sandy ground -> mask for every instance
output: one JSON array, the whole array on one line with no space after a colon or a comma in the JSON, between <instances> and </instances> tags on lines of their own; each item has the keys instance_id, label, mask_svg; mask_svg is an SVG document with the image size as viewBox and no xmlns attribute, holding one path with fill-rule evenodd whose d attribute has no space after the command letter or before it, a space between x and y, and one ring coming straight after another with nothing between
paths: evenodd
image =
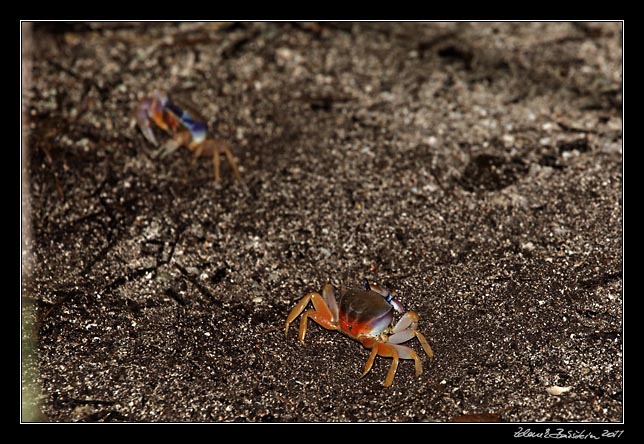
<instances>
[{"instance_id":1,"label":"sandy ground","mask_svg":"<svg viewBox=\"0 0 644 444\"><path fill-rule=\"evenodd\" d=\"M39 412L29 418L47 421L426 422L435 421L622 422L622 44L620 23L106 23L38 23L26 50L33 55L30 88L25 89L26 138L23 244L23 396ZM431 363L415 339L407 344L421 353L424 372L416 378L412 361L401 361L392 387L381 386L392 360L378 357L369 375L359 379L370 351L351 339L310 322L304 347L297 340L297 326L284 336L285 317L302 296L327 284L357 288L365 278L394 290L405 308L420 313L420 326L436 354ZM212 136L229 141L241 166L242 184L236 183L227 164L222 165L223 184L215 186L209 159L193 160L186 149L161 158L132 123L132 111L139 98L157 88L189 101L207 118Z\"/></svg>"}]
</instances>

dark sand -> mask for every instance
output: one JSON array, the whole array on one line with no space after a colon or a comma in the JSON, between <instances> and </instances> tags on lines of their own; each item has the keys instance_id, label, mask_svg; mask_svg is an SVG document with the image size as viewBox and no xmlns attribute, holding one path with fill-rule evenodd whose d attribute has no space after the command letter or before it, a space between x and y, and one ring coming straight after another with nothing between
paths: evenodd
<instances>
[{"instance_id":1,"label":"dark sand","mask_svg":"<svg viewBox=\"0 0 644 444\"><path fill-rule=\"evenodd\" d=\"M622 420L622 23L275 23L214 24L36 23L28 49L33 55L32 85L25 104L29 119L23 263L24 340L35 339L34 356L25 341L25 385L34 381L42 387L40 419L52 421L422 422L464 419L494 421L613 422ZM421 314L420 328L436 352L433 364L422 354L424 373L416 379L412 361L402 361L392 387L381 386L391 360L379 357L369 375L358 380L370 351L350 339L310 323L305 347L298 344L295 326L285 338L284 321L291 308L306 292L319 291L325 283L358 287L365 277L395 290L405 308ZM242 168L243 186L235 183L228 165L222 164L223 185L213 185L211 161L202 158L194 165L187 149L160 159L131 122L137 97L159 88L192 101L209 120L213 136L229 141ZM570 389L558 396L547 392L553 385ZM407 343L421 353L419 342Z\"/></svg>"}]
</instances>

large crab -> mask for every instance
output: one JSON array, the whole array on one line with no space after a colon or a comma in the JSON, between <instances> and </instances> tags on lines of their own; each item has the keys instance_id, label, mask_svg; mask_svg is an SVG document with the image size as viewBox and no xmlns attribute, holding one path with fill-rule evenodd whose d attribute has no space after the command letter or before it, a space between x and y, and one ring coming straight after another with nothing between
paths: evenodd
<instances>
[{"instance_id":1,"label":"large crab","mask_svg":"<svg viewBox=\"0 0 644 444\"><path fill-rule=\"evenodd\" d=\"M239 181L240 177L236 161L228 144L224 141L207 138L207 128L206 119L186 104L178 104L170 99L165 93L154 92L139 101L135 114L136 121L146 139L157 147L159 145L152 129L151 123L171 134L172 138L166 142L158 153L162 157L183 146L191 150L196 158L202 156L208 157L213 156L214 178L217 183L221 182L220 172L220 152L224 153L232 169L235 178Z\"/></svg>"},{"instance_id":2,"label":"large crab","mask_svg":"<svg viewBox=\"0 0 644 444\"><path fill-rule=\"evenodd\" d=\"M433 360L433 351L425 338L417 329L419 317L417 313L412 311L406 312L392 328L393 311L403 313L403 307L388 290L378 285L372 284L365 280L362 289L341 289L339 304L336 300L334 287L330 284L325 285L321 295L315 292L306 294L292 310L286 319L285 332L288 336L289 325L305 310L310 301L315 308L307 310L301 318L298 336L303 345L309 318L328 330L336 330L359 342L371 351L360 379L369 372L377 355L394 358L383 384L388 387L392 385L397 368L400 359L413 359L415 363L416 377L422 373L422 365L418 354L412 349L400 344L416 337L429 358Z\"/></svg>"}]
</instances>

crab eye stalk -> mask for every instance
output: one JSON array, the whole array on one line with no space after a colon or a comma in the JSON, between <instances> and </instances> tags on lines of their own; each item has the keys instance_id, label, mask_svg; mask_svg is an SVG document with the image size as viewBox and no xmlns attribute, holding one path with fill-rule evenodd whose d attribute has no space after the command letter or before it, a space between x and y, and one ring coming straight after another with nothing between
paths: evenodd
<instances>
[{"instance_id":1,"label":"crab eye stalk","mask_svg":"<svg viewBox=\"0 0 644 444\"><path fill-rule=\"evenodd\" d=\"M371 289L370 285L367 279L364 279L363 284L363 285L365 289L365 290L370 291Z\"/></svg>"}]
</instances>

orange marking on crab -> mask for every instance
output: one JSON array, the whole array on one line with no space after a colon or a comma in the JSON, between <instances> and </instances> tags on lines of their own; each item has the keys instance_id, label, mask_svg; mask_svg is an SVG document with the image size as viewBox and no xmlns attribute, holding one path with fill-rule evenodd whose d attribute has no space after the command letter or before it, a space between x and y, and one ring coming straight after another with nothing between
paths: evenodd
<instances>
[{"instance_id":1,"label":"orange marking on crab","mask_svg":"<svg viewBox=\"0 0 644 444\"><path fill-rule=\"evenodd\" d=\"M303 312L298 332L298 338L303 344L307 328L307 322L309 318L328 330L336 330L359 342L371 351L360 379L370 371L376 356L391 357L392 363L383 384L391 387L400 359L414 360L416 376L422 375L422 364L418 355L414 350L401 344L417 337L423 349L432 361L434 354L426 339L417 329L419 318L418 314L412 311L404 313L398 322L392 327L394 311L402 313L403 309L401 305L387 289L364 281L364 289L342 289L338 305L335 295L335 290L331 284L325 285L321 294L313 292L305 295L291 311L286 320L285 333L288 334L289 326ZM304 311L310 301L315 308Z\"/></svg>"}]
</instances>

